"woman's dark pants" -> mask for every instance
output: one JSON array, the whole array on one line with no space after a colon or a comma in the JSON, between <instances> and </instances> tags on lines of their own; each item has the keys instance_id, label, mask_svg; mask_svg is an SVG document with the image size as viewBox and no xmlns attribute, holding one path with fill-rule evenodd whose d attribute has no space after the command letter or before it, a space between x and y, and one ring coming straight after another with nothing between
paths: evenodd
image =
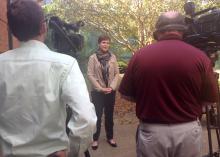
<instances>
[{"instance_id":1,"label":"woman's dark pants","mask_svg":"<svg viewBox=\"0 0 220 157\"><path fill-rule=\"evenodd\" d=\"M101 128L101 121L103 112L104 110L105 118L105 126L106 136L108 140L113 138L113 124L114 126L113 120L113 116L115 100L115 96L116 92L114 91L108 94L100 93L102 92L92 91L91 94L93 104L94 102L97 118L97 126L96 124L97 129L96 133L93 136L93 140L96 141L99 139Z\"/></svg>"}]
</instances>

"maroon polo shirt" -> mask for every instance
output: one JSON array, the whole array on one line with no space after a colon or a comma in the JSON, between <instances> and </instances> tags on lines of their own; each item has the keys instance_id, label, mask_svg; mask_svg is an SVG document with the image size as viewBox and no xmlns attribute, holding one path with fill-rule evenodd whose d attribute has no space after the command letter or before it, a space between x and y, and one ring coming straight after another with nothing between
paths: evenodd
<instances>
[{"instance_id":1,"label":"maroon polo shirt","mask_svg":"<svg viewBox=\"0 0 220 157\"><path fill-rule=\"evenodd\" d=\"M187 122L195 120L202 115L202 102L213 102L217 101L217 86L215 77L214 77L211 63L208 57L203 52L196 48L179 40L163 40L145 47L136 52L130 61L129 65L120 85L119 92L123 95L131 97L136 101L136 115L141 120L148 123L162 123L167 124Z\"/></svg>"}]
</instances>

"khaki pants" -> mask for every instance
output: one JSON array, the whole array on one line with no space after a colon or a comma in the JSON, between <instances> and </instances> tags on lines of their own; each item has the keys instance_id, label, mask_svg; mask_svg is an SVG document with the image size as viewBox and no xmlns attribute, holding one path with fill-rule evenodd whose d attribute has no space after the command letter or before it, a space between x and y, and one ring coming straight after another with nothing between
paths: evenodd
<instances>
[{"instance_id":1,"label":"khaki pants","mask_svg":"<svg viewBox=\"0 0 220 157\"><path fill-rule=\"evenodd\" d=\"M137 143L136 147L137 153L137 157L201 157L202 137L202 129L199 121L195 121L191 122L178 124L156 124L140 123L140 124L137 131Z\"/></svg>"}]
</instances>

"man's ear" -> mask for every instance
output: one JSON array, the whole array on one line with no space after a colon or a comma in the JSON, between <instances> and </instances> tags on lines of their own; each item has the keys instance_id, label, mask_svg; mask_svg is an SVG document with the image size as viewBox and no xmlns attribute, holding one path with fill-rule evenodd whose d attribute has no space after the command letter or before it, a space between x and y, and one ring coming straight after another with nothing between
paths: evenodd
<instances>
[{"instance_id":1,"label":"man's ear","mask_svg":"<svg viewBox=\"0 0 220 157\"><path fill-rule=\"evenodd\" d=\"M153 38L156 40L158 40L158 36L157 33L159 33L155 31L154 33L153 31Z\"/></svg>"},{"instance_id":2,"label":"man's ear","mask_svg":"<svg viewBox=\"0 0 220 157\"><path fill-rule=\"evenodd\" d=\"M44 35L47 31L47 27L45 22L41 24L40 29L39 35Z\"/></svg>"}]
</instances>

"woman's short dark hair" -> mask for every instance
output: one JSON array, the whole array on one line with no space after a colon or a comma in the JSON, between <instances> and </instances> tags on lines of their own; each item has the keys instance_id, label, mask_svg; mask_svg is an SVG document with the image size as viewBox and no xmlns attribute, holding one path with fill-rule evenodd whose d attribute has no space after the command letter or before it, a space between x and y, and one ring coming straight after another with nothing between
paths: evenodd
<instances>
[{"instance_id":1,"label":"woman's short dark hair","mask_svg":"<svg viewBox=\"0 0 220 157\"><path fill-rule=\"evenodd\" d=\"M104 40L109 40L110 42L110 37L106 35L101 35L100 37L99 35L98 42L99 43L100 43Z\"/></svg>"},{"instance_id":2,"label":"woman's short dark hair","mask_svg":"<svg viewBox=\"0 0 220 157\"><path fill-rule=\"evenodd\" d=\"M39 35L41 27L42 21L43 23L44 17L43 11L42 9L36 1L30 0L14 0L10 5L8 10L7 13L8 23L11 30L14 36L20 41L27 41Z\"/></svg>"}]
</instances>

